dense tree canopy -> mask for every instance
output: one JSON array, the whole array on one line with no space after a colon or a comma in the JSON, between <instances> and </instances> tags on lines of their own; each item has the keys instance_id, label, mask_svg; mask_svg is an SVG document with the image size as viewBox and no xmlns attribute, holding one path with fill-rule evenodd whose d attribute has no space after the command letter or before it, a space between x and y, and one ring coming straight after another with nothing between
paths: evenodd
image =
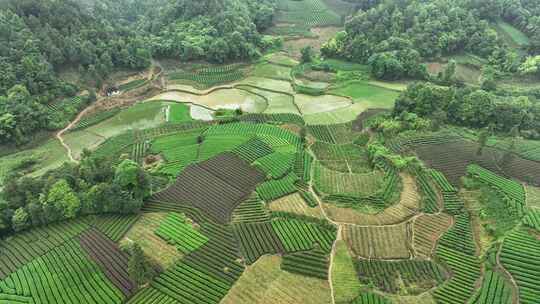
<instances>
[{"instance_id":1,"label":"dense tree canopy","mask_svg":"<svg viewBox=\"0 0 540 304\"><path fill-rule=\"evenodd\" d=\"M435 118L436 113L445 112L447 122L474 128L480 128L491 127L500 132L509 132L516 127L525 137L540 139L540 104L530 101L528 97L523 96L517 97L501 97L480 89L461 88L449 87L451 88L437 86L429 83L417 83L412 85L397 99L394 114L398 116L404 113L414 113L424 117L440 120L440 117Z\"/></svg>"},{"instance_id":2,"label":"dense tree canopy","mask_svg":"<svg viewBox=\"0 0 540 304\"><path fill-rule=\"evenodd\" d=\"M271 25L275 7L274 0L201 0L197 1L173 0L97 0L87 1L65 0L58 1L50 0L7 0L0 3L0 104L0 142L23 142L27 135L41 129L59 129L65 125L64 118L52 113L44 114L44 105L66 96L74 96L79 89L74 85L67 83L58 76L60 71L70 66L81 74L83 81L99 86L110 73L119 68L139 69L149 67L152 56L173 58L183 60L206 60L216 62L253 59L260 55L259 46L269 47L267 41L258 33Z\"/></svg>"},{"instance_id":3,"label":"dense tree canopy","mask_svg":"<svg viewBox=\"0 0 540 304\"><path fill-rule=\"evenodd\" d=\"M13 230L18 231L33 226L37 226L65 219L73 218L82 214L117 213L128 213L137 212L142 205L143 201L150 193L150 186L149 178L143 169L136 163L130 160L124 160L118 165L108 159L98 159L85 154L79 164L66 163L58 169L50 171L40 177L30 178L13 173L6 182L0 196L0 234L8 233Z\"/></svg>"},{"instance_id":4,"label":"dense tree canopy","mask_svg":"<svg viewBox=\"0 0 540 304\"><path fill-rule=\"evenodd\" d=\"M489 23L498 18L504 17L523 28L527 27L527 33L533 38L536 34L536 18L529 15L539 6L530 4L526 1L512 0L457 0L432 0L426 1L412 0L386 1L378 3L363 2L363 8L346 23L345 31L339 33L324 45L321 51L325 57L339 57L371 65L374 76L383 79L395 79L404 77L425 78L426 73L420 62L462 52L468 52L490 60L491 64L506 72L516 72L520 59L514 50L509 49ZM507 5L513 5L519 13L519 18L507 12Z\"/></svg>"}]
</instances>

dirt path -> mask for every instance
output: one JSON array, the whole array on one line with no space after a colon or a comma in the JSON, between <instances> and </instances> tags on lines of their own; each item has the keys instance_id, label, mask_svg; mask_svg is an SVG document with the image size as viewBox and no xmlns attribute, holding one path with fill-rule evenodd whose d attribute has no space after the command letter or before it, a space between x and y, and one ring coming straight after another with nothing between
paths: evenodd
<instances>
[{"instance_id":1,"label":"dirt path","mask_svg":"<svg viewBox=\"0 0 540 304\"><path fill-rule=\"evenodd\" d=\"M332 304L336 304L334 288L332 282L332 274L333 264L334 258L336 251L337 242L341 240L342 238L342 225L339 225L338 227L336 239L333 244L330 256L329 270L328 275L329 284L331 293L332 303Z\"/></svg>"},{"instance_id":2,"label":"dirt path","mask_svg":"<svg viewBox=\"0 0 540 304\"><path fill-rule=\"evenodd\" d=\"M56 133L55 137L59 140L62 146L66 149L68 158L72 162L79 162L73 157L73 153L72 150L69 146L69 145L65 143L64 138L61 136L64 134L77 124L86 113L94 109L98 103L98 101L95 102L95 103L86 108L78 114L76 118L71 122L63 129Z\"/></svg>"}]
</instances>

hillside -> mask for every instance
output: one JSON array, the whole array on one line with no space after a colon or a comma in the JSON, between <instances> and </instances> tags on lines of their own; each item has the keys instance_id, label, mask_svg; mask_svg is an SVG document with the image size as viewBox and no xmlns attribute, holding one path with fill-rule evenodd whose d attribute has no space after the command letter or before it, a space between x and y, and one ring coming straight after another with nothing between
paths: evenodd
<instances>
[{"instance_id":1,"label":"hillside","mask_svg":"<svg viewBox=\"0 0 540 304\"><path fill-rule=\"evenodd\" d=\"M371 304L535 304L540 302L540 264L540 145L540 4L525 0L422 0L384 1L362 0L118 0L8 0L0 2L0 199L0 304L79 303L241 304L262 303Z\"/></svg>"}]
</instances>

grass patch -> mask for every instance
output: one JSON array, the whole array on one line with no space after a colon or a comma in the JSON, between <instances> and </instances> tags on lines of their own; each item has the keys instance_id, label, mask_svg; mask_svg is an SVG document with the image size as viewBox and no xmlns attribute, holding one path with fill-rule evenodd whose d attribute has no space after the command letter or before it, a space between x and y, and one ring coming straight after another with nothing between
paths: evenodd
<instances>
[{"instance_id":1,"label":"grass patch","mask_svg":"<svg viewBox=\"0 0 540 304\"><path fill-rule=\"evenodd\" d=\"M291 81L291 68L273 64L269 63L260 63L262 64L257 64L254 68L251 73L252 76L268 78L282 80Z\"/></svg>"},{"instance_id":2,"label":"grass patch","mask_svg":"<svg viewBox=\"0 0 540 304\"><path fill-rule=\"evenodd\" d=\"M5 156L0 158L0 189L8 173L24 161L30 159L34 159L37 161L29 170L25 170L25 172L32 176L37 176L42 174L61 165L63 162L68 161L67 153L58 140L54 139L51 139L44 144L35 148L21 151L16 153Z\"/></svg>"},{"instance_id":3,"label":"grass patch","mask_svg":"<svg viewBox=\"0 0 540 304\"><path fill-rule=\"evenodd\" d=\"M156 229L160 228L160 224L167 217L167 213L163 213L143 213L140 218L125 235L121 242L122 243L127 243L134 241L138 243L144 251L145 255L158 265L164 269L168 268L181 258L182 254L177 250L175 246L171 245L155 234Z\"/></svg>"},{"instance_id":4,"label":"grass patch","mask_svg":"<svg viewBox=\"0 0 540 304\"><path fill-rule=\"evenodd\" d=\"M528 37L521 31L510 24L502 20L498 20L496 23L496 29L505 39L509 43L514 46L523 47L529 45L530 42Z\"/></svg>"},{"instance_id":5,"label":"grass patch","mask_svg":"<svg viewBox=\"0 0 540 304\"><path fill-rule=\"evenodd\" d=\"M290 273L280 269L281 257L277 256L263 256L254 264L246 268L244 273L225 297L220 303L223 304L236 304L240 303L261 304L271 303L276 304L305 303L316 304L324 304L331 303L330 289L327 281Z\"/></svg>"},{"instance_id":6,"label":"grass patch","mask_svg":"<svg viewBox=\"0 0 540 304\"><path fill-rule=\"evenodd\" d=\"M145 79L137 79L121 85L118 87L120 91L127 91L131 90L144 86L147 82L147 80Z\"/></svg>"},{"instance_id":7,"label":"grass patch","mask_svg":"<svg viewBox=\"0 0 540 304\"><path fill-rule=\"evenodd\" d=\"M190 110L188 105L176 103L173 103L169 105L169 111L168 122L174 122L172 123L181 122L188 122L192 120L190 113Z\"/></svg>"},{"instance_id":8,"label":"grass patch","mask_svg":"<svg viewBox=\"0 0 540 304\"><path fill-rule=\"evenodd\" d=\"M356 102L360 102L365 103L367 108L392 108L399 93L395 91L378 86L371 85L367 83L359 81L354 81L331 91L334 94L351 97Z\"/></svg>"},{"instance_id":9,"label":"grass patch","mask_svg":"<svg viewBox=\"0 0 540 304\"><path fill-rule=\"evenodd\" d=\"M353 260L349 252L347 245L342 239L336 242L336 249L334 257L333 264L331 271L332 275L332 284L334 288L335 300L336 303L349 303L359 295L361 284L358 278Z\"/></svg>"}]
</instances>

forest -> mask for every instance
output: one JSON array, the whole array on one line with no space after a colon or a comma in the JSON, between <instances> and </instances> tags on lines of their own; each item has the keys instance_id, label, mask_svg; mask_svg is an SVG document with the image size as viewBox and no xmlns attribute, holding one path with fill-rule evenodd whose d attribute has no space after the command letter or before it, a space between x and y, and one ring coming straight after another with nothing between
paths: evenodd
<instances>
[{"instance_id":1,"label":"forest","mask_svg":"<svg viewBox=\"0 0 540 304\"><path fill-rule=\"evenodd\" d=\"M531 0L0 0L0 281L0 304L125 304L536 304L540 303L540 119L540 2Z\"/></svg>"}]
</instances>

